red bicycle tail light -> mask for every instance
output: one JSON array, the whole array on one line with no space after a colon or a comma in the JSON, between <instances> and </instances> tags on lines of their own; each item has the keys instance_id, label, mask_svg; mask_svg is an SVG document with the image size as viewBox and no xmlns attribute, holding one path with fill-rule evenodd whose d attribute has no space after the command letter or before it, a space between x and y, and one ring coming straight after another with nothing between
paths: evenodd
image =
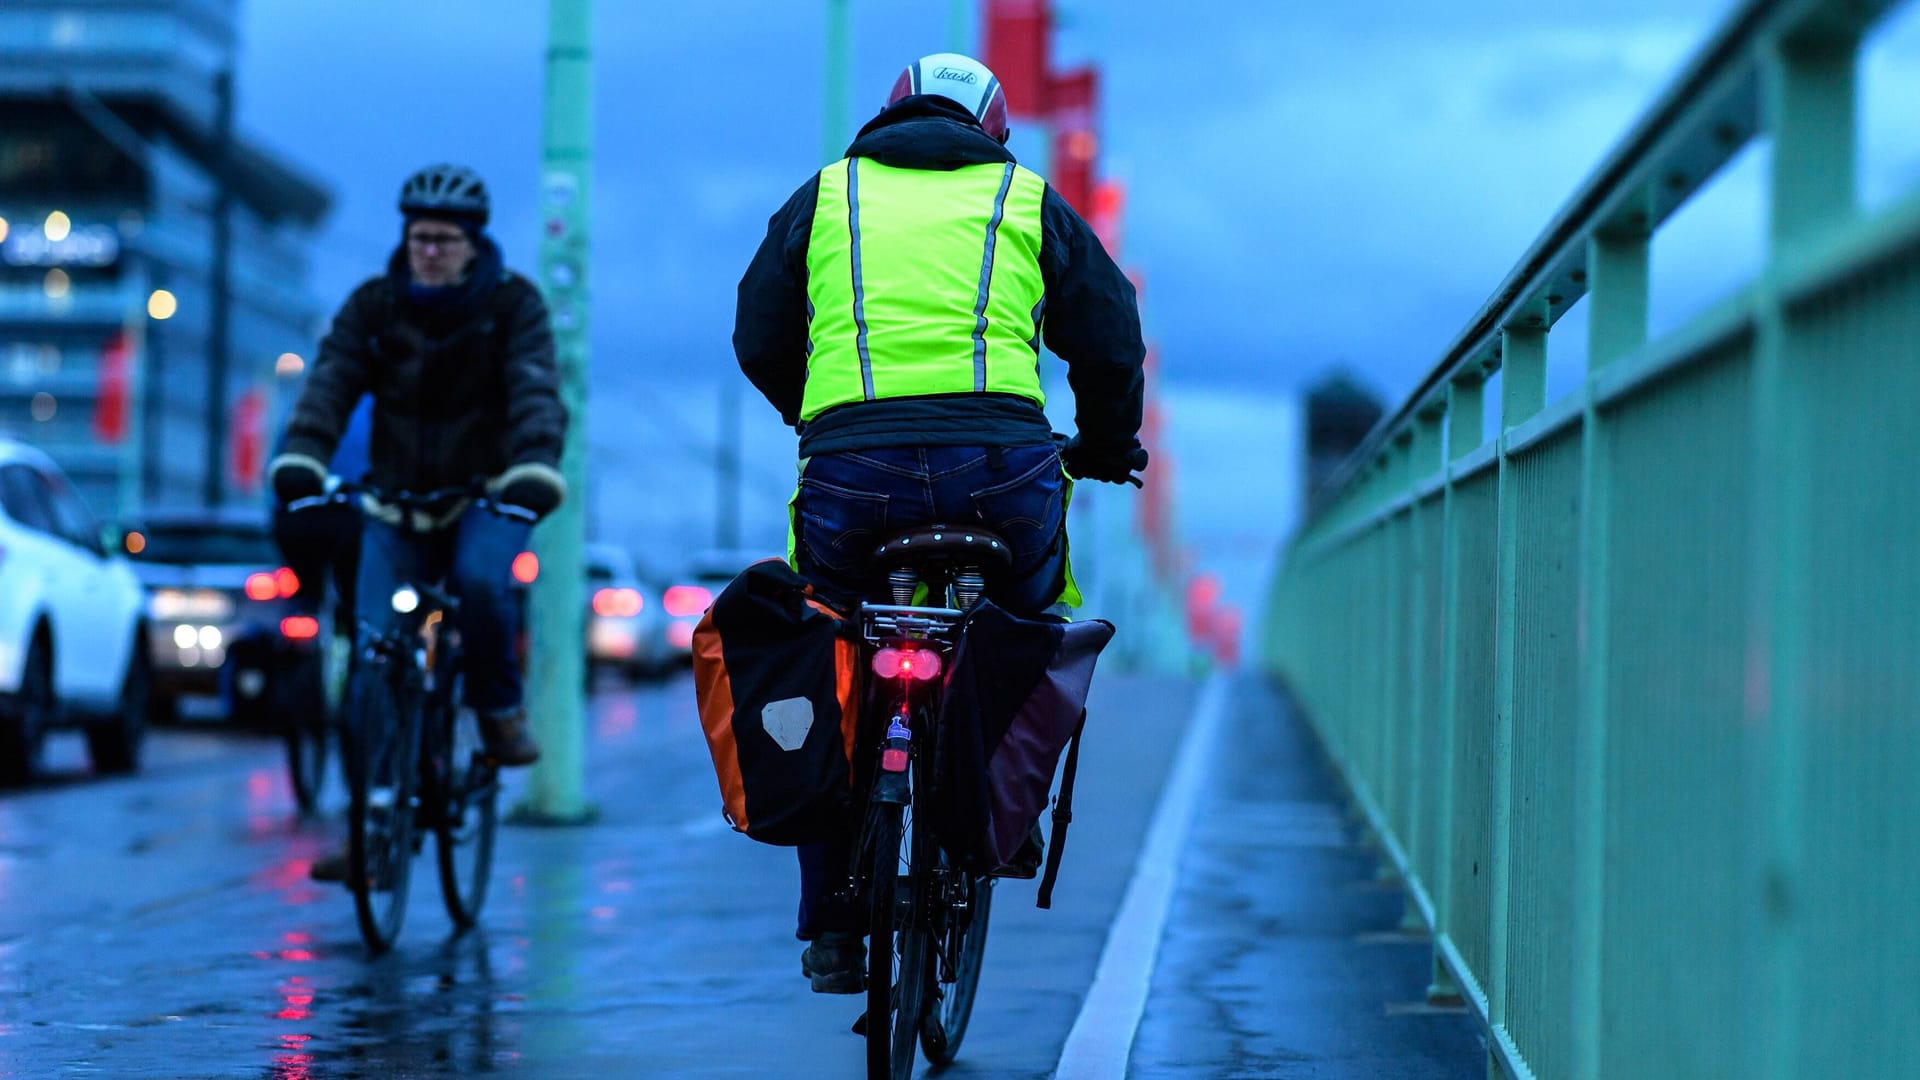
<instances>
[{"instance_id":1,"label":"red bicycle tail light","mask_svg":"<svg viewBox=\"0 0 1920 1080\"><path fill-rule=\"evenodd\" d=\"M929 681L939 676L943 667L940 653L928 649L883 647L874 654L872 665L875 674L883 678L897 678Z\"/></svg>"},{"instance_id":2,"label":"red bicycle tail light","mask_svg":"<svg viewBox=\"0 0 1920 1080\"><path fill-rule=\"evenodd\" d=\"M530 585L537 580L539 572L539 560L533 552L522 552L514 558L511 569L513 578L519 583Z\"/></svg>"},{"instance_id":3,"label":"red bicycle tail light","mask_svg":"<svg viewBox=\"0 0 1920 1080\"><path fill-rule=\"evenodd\" d=\"M307 616L289 616L281 620L280 627L282 634L290 640L302 641L316 638L319 632L319 623L315 618Z\"/></svg>"},{"instance_id":4,"label":"red bicycle tail light","mask_svg":"<svg viewBox=\"0 0 1920 1080\"><path fill-rule=\"evenodd\" d=\"M292 598L298 593L300 585L297 575L289 568L283 567L274 572L273 579L277 596L281 598Z\"/></svg>"},{"instance_id":5,"label":"red bicycle tail light","mask_svg":"<svg viewBox=\"0 0 1920 1080\"><path fill-rule=\"evenodd\" d=\"M683 585L676 585L667 589L663 595L662 604L669 615L676 617L685 617L700 614L711 604L713 598L709 590L701 586Z\"/></svg>"},{"instance_id":6,"label":"red bicycle tail light","mask_svg":"<svg viewBox=\"0 0 1920 1080\"><path fill-rule=\"evenodd\" d=\"M244 590L248 598L255 601L268 601L280 596L275 574L263 572L255 572L245 579Z\"/></svg>"}]
</instances>

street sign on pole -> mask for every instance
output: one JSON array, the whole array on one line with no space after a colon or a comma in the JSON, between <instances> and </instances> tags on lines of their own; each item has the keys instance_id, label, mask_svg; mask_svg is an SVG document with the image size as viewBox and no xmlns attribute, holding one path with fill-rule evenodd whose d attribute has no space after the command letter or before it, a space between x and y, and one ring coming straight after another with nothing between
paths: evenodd
<instances>
[{"instance_id":1,"label":"street sign on pole","mask_svg":"<svg viewBox=\"0 0 1920 1080\"><path fill-rule=\"evenodd\" d=\"M587 436L588 334L588 205L592 115L590 44L591 0L550 0L541 189L540 277L551 312L562 400L570 419L560 467L569 488L569 499L535 530L534 542L540 568L530 601L531 653L527 692L528 717L542 749L542 759L532 768L524 801L514 809L510 821L560 825L590 822L595 812L584 796L585 689L584 566Z\"/></svg>"}]
</instances>

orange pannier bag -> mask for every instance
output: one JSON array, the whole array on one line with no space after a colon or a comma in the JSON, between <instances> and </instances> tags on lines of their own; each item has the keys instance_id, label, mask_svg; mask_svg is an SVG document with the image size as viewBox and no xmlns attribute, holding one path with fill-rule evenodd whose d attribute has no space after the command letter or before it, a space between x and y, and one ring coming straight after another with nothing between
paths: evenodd
<instances>
[{"instance_id":1,"label":"orange pannier bag","mask_svg":"<svg viewBox=\"0 0 1920 1080\"><path fill-rule=\"evenodd\" d=\"M783 561L769 559L746 568L721 593L696 627L693 638L694 673L701 720L718 778L726 818L735 830L764 843L789 846L828 840L853 814L852 761L859 710L859 645L847 632L847 608L827 599Z\"/></svg>"}]
</instances>

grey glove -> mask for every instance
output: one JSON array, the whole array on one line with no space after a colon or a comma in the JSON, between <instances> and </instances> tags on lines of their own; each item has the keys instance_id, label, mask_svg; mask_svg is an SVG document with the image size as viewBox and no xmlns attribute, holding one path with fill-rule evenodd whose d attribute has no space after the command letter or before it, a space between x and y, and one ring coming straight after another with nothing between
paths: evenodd
<instances>
[{"instance_id":1,"label":"grey glove","mask_svg":"<svg viewBox=\"0 0 1920 1080\"><path fill-rule=\"evenodd\" d=\"M489 486L495 501L525 509L542 519L561 505L566 496L566 483L558 470L543 464L529 463L514 466L493 481Z\"/></svg>"}]
</instances>

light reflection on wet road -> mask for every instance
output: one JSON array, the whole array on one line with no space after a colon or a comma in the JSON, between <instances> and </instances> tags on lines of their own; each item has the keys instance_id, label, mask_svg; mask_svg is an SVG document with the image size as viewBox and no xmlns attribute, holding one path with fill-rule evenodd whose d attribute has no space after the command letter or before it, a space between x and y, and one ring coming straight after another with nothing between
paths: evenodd
<instances>
[{"instance_id":1,"label":"light reflection on wet road","mask_svg":"<svg viewBox=\"0 0 1920 1080\"><path fill-rule=\"evenodd\" d=\"M457 937L440 904L431 859L417 866L405 932L394 954L370 960L358 938L346 893L308 881L307 866L335 840L339 819L297 820L277 743L216 733L163 731L142 777L98 782L78 776L78 750L55 745L52 760L69 774L27 792L0 796L0 1077L394 1077L861 1076L861 1040L847 1032L862 1000L808 994L793 937L794 857L727 834L687 678L635 691L603 687L589 721L589 791L603 811L596 826L578 829L504 828L482 928ZM1108 679L1095 695L1116 729L1088 743L1073 846L1053 913L1033 910L1031 882L1004 884L973 1034L949 1076L1048 1076L1080 1005L1192 693L1186 684Z\"/></svg>"}]
</instances>

